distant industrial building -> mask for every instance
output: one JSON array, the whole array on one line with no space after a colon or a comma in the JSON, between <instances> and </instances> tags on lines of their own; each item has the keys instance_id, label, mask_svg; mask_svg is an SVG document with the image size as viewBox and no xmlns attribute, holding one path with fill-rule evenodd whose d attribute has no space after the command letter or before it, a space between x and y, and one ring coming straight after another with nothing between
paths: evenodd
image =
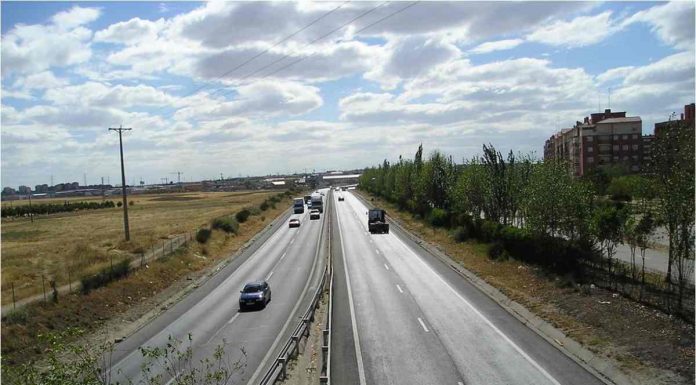
<instances>
[{"instance_id":1,"label":"distant industrial building","mask_svg":"<svg viewBox=\"0 0 696 385\"><path fill-rule=\"evenodd\" d=\"M623 165L632 172L640 172L643 163L644 153L644 144L651 145L652 138L642 136L642 119L638 116L626 116L626 112L613 112L608 108L604 112L592 114L584 118L583 122L577 121L573 127L563 129L549 138L544 144L544 159L563 159L568 161L575 176L582 176L598 166Z\"/></svg>"}]
</instances>

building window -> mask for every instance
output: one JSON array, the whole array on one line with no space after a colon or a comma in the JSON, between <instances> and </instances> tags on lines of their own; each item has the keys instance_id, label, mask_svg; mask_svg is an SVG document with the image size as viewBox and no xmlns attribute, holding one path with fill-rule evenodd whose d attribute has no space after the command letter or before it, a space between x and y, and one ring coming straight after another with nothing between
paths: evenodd
<instances>
[{"instance_id":1,"label":"building window","mask_svg":"<svg viewBox=\"0 0 696 385\"><path fill-rule=\"evenodd\" d=\"M622 145L622 150L624 151L628 151L629 147L627 144L623 144L625 145Z\"/></svg>"},{"instance_id":2,"label":"building window","mask_svg":"<svg viewBox=\"0 0 696 385\"><path fill-rule=\"evenodd\" d=\"M615 140L619 140L619 135L614 135L613 139Z\"/></svg>"},{"instance_id":3,"label":"building window","mask_svg":"<svg viewBox=\"0 0 696 385\"><path fill-rule=\"evenodd\" d=\"M628 156L624 156L623 160L624 162L628 162L629 161L629 157Z\"/></svg>"},{"instance_id":4,"label":"building window","mask_svg":"<svg viewBox=\"0 0 696 385\"><path fill-rule=\"evenodd\" d=\"M592 153L593 151L593 147L589 146L588 148L587 146L587 152Z\"/></svg>"},{"instance_id":5,"label":"building window","mask_svg":"<svg viewBox=\"0 0 696 385\"><path fill-rule=\"evenodd\" d=\"M594 163L594 158L592 157L588 157L587 159L587 163Z\"/></svg>"},{"instance_id":6,"label":"building window","mask_svg":"<svg viewBox=\"0 0 696 385\"><path fill-rule=\"evenodd\" d=\"M634 171L639 171L640 168L639 165L635 165L635 164L631 166L631 170Z\"/></svg>"},{"instance_id":7,"label":"building window","mask_svg":"<svg viewBox=\"0 0 696 385\"><path fill-rule=\"evenodd\" d=\"M592 136L588 136L586 137L585 137L587 142L591 142L593 141L593 137Z\"/></svg>"},{"instance_id":8,"label":"building window","mask_svg":"<svg viewBox=\"0 0 696 385\"><path fill-rule=\"evenodd\" d=\"M623 135L622 138L623 140L627 140L628 139L628 135Z\"/></svg>"},{"instance_id":9,"label":"building window","mask_svg":"<svg viewBox=\"0 0 696 385\"><path fill-rule=\"evenodd\" d=\"M632 147L633 150L636 151L638 150L639 146L637 144L633 144Z\"/></svg>"},{"instance_id":10,"label":"building window","mask_svg":"<svg viewBox=\"0 0 696 385\"><path fill-rule=\"evenodd\" d=\"M619 157L618 156L614 156L613 159L614 162L618 162L619 161Z\"/></svg>"},{"instance_id":11,"label":"building window","mask_svg":"<svg viewBox=\"0 0 696 385\"><path fill-rule=\"evenodd\" d=\"M638 135L637 134L633 134L632 137L632 139L636 140L637 138L638 140Z\"/></svg>"},{"instance_id":12,"label":"building window","mask_svg":"<svg viewBox=\"0 0 696 385\"><path fill-rule=\"evenodd\" d=\"M613 151L618 152L619 150L619 145L613 145Z\"/></svg>"}]
</instances>

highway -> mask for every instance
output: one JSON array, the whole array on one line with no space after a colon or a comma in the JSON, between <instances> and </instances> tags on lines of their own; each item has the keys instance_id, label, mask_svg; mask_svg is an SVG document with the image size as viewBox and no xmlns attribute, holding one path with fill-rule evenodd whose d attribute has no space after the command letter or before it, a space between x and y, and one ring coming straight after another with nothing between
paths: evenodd
<instances>
[{"instance_id":1,"label":"highway","mask_svg":"<svg viewBox=\"0 0 696 385\"><path fill-rule=\"evenodd\" d=\"M216 347L224 343L227 362L241 362L244 366L230 379L233 384L255 383L263 374L263 370L269 365L292 331L318 285L326 259L326 248L322 247L328 227L324 215L318 220L309 220L308 210L303 214L294 215L287 211L272 229L257 240L253 245L189 295L117 346L111 358L112 373L121 384L128 379L138 384L142 379L141 366L143 359L138 349L142 346L165 346L170 336L185 342L184 347L188 346L188 335L191 334L195 362L204 357L212 357ZM240 291L247 281L266 279L271 286L272 300L264 310L239 312L238 300ZM301 218L301 227L289 229L287 222L290 217ZM172 375L164 374L164 383L172 379ZM155 367L155 373L162 368Z\"/></svg>"},{"instance_id":2,"label":"highway","mask_svg":"<svg viewBox=\"0 0 696 385\"><path fill-rule=\"evenodd\" d=\"M333 201L336 212L335 233L332 246L334 257L334 301L333 310L331 380L334 385L351 384L553 384L603 384L599 380L532 331L438 260L413 244L393 228L388 235L372 235L367 232L366 208L354 195L344 191L345 202Z\"/></svg>"}]
</instances>

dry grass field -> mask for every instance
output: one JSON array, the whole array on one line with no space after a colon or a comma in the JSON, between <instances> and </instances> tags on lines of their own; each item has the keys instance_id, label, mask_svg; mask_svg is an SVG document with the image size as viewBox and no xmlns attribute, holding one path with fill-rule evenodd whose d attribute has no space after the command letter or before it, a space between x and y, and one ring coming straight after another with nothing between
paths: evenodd
<instances>
[{"instance_id":1,"label":"dry grass field","mask_svg":"<svg viewBox=\"0 0 696 385\"><path fill-rule=\"evenodd\" d=\"M2 220L1 262L2 266L2 305L12 302L11 284L14 284L17 299L42 292L42 275L48 280L55 279L59 285L68 283L68 271L72 280L76 280L82 275L93 272L109 264L112 256L116 259L130 253L145 251L171 236L194 231L210 222L213 218L234 213L247 206L257 207L264 200L277 193L270 191L254 192L215 192L173 193L153 195L134 195L128 198L134 203L129 209L131 241L125 243L123 233L123 216L121 208L90 210L40 216L35 217L33 224L28 218ZM76 201L101 200L92 197L47 200L35 200L34 203L62 202L66 200ZM2 205L29 204L16 201ZM115 202L121 197L111 197Z\"/></svg>"}]
</instances>

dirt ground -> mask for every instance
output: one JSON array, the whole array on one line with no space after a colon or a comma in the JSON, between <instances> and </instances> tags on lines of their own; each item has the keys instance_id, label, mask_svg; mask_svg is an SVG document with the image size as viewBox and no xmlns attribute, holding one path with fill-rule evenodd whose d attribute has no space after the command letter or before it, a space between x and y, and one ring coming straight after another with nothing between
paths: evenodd
<instances>
[{"instance_id":1,"label":"dirt ground","mask_svg":"<svg viewBox=\"0 0 696 385\"><path fill-rule=\"evenodd\" d=\"M621 369L638 383L655 384L694 384L694 327L690 323L645 306L604 289L592 288L588 285L579 286L560 277L547 275L539 268L522 263L513 259L505 261L492 261L487 256L488 245L474 242L456 243L446 229L436 229L419 220L415 220L410 213L400 211L393 205L375 197L374 203L384 208L408 230L430 243L436 245L454 260L541 317L596 354L616 362Z\"/></svg>"},{"instance_id":2,"label":"dirt ground","mask_svg":"<svg viewBox=\"0 0 696 385\"><path fill-rule=\"evenodd\" d=\"M84 275L94 272L110 264L112 259L116 262L128 255L145 251L173 235L193 232L216 217L233 214L245 207L257 207L262 201L278 192L254 192L208 192L135 195L128 198L135 204L129 207L129 217L131 238L130 242L123 241L123 213L121 208L98 209L36 216L32 222L27 218L2 219L1 233L2 237L2 305L12 302L12 285L17 300L42 292L42 275L48 291L48 281L55 279L59 287ZM74 201L102 200L100 198L70 198ZM9 202L2 205L19 204L16 202Z\"/></svg>"},{"instance_id":3,"label":"dirt ground","mask_svg":"<svg viewBox=\"0 0 696 385\"><path fill-rule=\"evenodd\" d=\"M301 345L301 352L295 360L291 361L288 367L287 376L285 380L277 383L288 385L315 385L319 383L322 367L322 353L323 331L326 321L328 309L328 293L326 290L320 301L320 303L315 313L315 319L311 326L310 336Z\"/></svg>"},{"instance_id":4,"label":"dirt ground","mask_svg":"<svg viewBox=\"0 0 696 385\"><path fill-rule=\"evenodd\" d=\"M39 303L28 306L3 318L1 332L3 365L11 365L37 359L45 348L38 337L42 333L62 331L69 327L76 327L85 331L87 335L96 334L109 339L127 334L139 326L137 322L145 322L174 300L172 296L185 289L200 276L232 254L289 207L290 199L279 202L275 209L269 209L258 215L252 216L241 226L238 235L230 235L216 230L208 242L203 245L194 242L174 255L151 263L122 279L84 295L78 293L59 297L58 303Z\"/></svg>"}]
</instances>

